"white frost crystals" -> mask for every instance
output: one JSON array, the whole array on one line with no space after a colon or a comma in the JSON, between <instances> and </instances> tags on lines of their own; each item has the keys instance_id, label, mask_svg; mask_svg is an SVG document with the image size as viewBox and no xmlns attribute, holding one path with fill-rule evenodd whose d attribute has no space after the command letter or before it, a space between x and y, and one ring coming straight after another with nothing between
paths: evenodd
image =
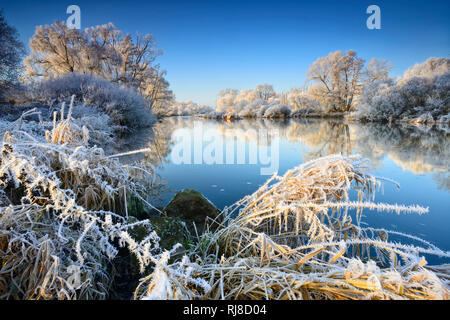
<instances>
[{"instance_id":1,"label":"white frost crystals","mask_svg":"<svg viewBox=\"0 0 450 320\"><path fill-rule=\"evenodd\" d=\"M23 131L32 127L25 125L19 128L15 122L4 134L0 149L1 158L0 163L0 299L106 299L110 290L111 280L106 267L109 260L115 257L119 249L115 240L135 254L141 264L141 270L151 262L148 256L159 253L159 239L152 229L148 220L129 224L123 214L127 205L123 192L142 197L150 186L135 179L145 173L151 174L149 169L144 166L132 167L122 165L116 157L106 157L102 148L87 146L88 131L85 127L81 128L71 121L72 105L65 119L63 110L59 121L55 118L53 126L45 135ZM141 241L132 241L128 231L137 224L147 227L150 235ZM73 287L73 268L76 268L81 282Z\"/></svg>"}]
</instances>

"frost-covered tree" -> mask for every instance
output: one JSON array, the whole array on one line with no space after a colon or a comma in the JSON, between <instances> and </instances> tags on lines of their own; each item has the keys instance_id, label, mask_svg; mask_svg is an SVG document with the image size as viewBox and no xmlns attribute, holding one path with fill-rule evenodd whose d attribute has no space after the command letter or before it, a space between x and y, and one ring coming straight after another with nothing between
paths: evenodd
<instances>
[{"instance_id":1,"label":"frost-covered tree","mask_svg":"<svg viewBox=\"0 0 450 320\"><path fill-rule=\"evenodd\" d=\"M228 89L221 90L218 94L219 98L216 100L216 104L218 108L222 107L223 106L233 106L235 103L236 98L239 94L239 90L227 88Z\"/></svg>"},{"instance_id":2,"label":"frost-covered tree","mask_svg":"<svg viewBox=\"0 0 450 320\"><path fill-rule=\"evenodd\" d=\"M144 87L141 91L142 95L146 100L151 102L151 108L156 114L160 113L172 103L174 102L175 97L173 93L169 88L169 82L165 79L166 71L159 71L158 67L154 68L150 68L148 72L149 74Z\"/></svg>"},{"instance_id":3,"label":"frost-covered tree","mask_svg":"<svg viewBox=\"0 0 450 320\"><path fill-rule=\"evenodd\" d=\"M134 38L129 34L125 34L119 30L111 23L87 28L83 31L68 28L64 22L58 21L51 25L38 26L30 42L31 53L25 60L27 76L32 79L41 78L46 79L63 75L72 72L97 76L118 84L134 88L146 97L149 107L169 100L172 94L168 88L169 84L165 78L165 72L160 71L158 65L154 65L155 60L162 52L156 48L154 37L148 34L144 35L137 34Z\"/></svg>"},{"instance_id":4,"label":"frost-covered tree","mask_svg":"<svg viewBox=\"0 0 450 320\"><path fill-rule=\"evenodd\" d=\"M262 84L264 85L257 85L256 89L255 87L255 92L258 96L261 99L267 101L271 98L275 97L276 94L274 90L272 85L266 84Z\"/></svg>"},{"instance_id":5,"label":"frost-covered tree","mask_svg":"<svg viewBox=\"0 0 450 320\"><path fill-rule=\"evenodd\" d=\"M305 110L317 110L319 107L318 102L312 99L311 95L309 94L307 90L303 90L299 88L292 88L287 94L287 103L294 111Z\"/></svg>"},{"instance_id":6,"label":"frost-covered tree","mask_svg":"<svg viewBox=\"0 0 450 320\"><path fill-rule=\"evenodd\" d=\"M421 64L416 64L405 71L401 81L406 81L413 77L422 77L431 78L435 76L439 76L449 72L450 68L450 58L441 58L431 57Z\"/></svg>"},{"instance_id":7,"label":"frost-covered tree","mask_svg":"<svg viewBox=\"0 0 450 320\"><path fill-rule=\"evenodd\" d=\"M24 45L19 41L17 29L9 25L2 11L0 9L0 102L2 99L2 92L15 84L18 80L19 68L22 56L24 53Z\"/></svg>"},{"instance_id":8,"label":"frost-covered tree","mask_svg":"<svg viewBox=\"0 0 450 320\"><path fill-rule=\"evenodd\" d=\"M433 122L437 121L446 123L450 122L450 59L444 58L430 58L422 64L418 64L407 70L402 78L396 82L391 79L386 79L374 82L366 85L362 94L360 103L355 113L358 118L377 121L390 120L398 120L410 122L423 123Z\"/></svg>"},{"instance_id":9,"label":"frost-covered tree","mask_svg":"<svg viewBox=\"0 0 450 320\"><path fill-rule=\"evenodd\" d=\"M135 42L129 34L124 34L111 23L88 28L83 31L68 28L64 22L58 21L51 25L37 26L35 33L30 40L31 53L26 59L27 74L31 77L41 77L46 78L58 76L71 72L88 73L102 77L113 82L117 82L140 87L146 72L156 58L156 51L153 37L149 35L143 36L137 35Z\"/></svg>"},{"instance_id":10,"label":"frost-covered tree","mask_svg":"<svg viewBox=\"0 0 450 320\"><path fill-rule=\"evenodd\" d=\"M326 111L339 112L347 112L352 110L355 105L355 98L360 92L362 87L361 80L363 70L364 60L356 55L356 51L350 50L344 54L340 51L331 52L328 56L317 59L310 67L307 73L307 80L312 82L316 85L313 91L314 98L322 104Z\"/></svg>"},{"instance_id":11,"label":"frost-covered tree","mask_svg":"<svg viewBox=\"0 0 450 320\"><path fill-rule=\"evenodd\" d=\"M64 23L58 22L50 26L37 26L34 35L30 40L30 44L31 54L25 58L26 74L29 78L36 77L49 78L77 71L85 74L86 69L91 69L91 73L95 73L94 68L99 68L102 54L100 48L98 49L95 62L93 62L94 52L90 52L90 54L86 54L83 50L87 50L87 40L84 34L75 29L68 29ZM90 57L90 63L81 64L82 57Z\"/></svg>"},{"instance_id":12,"label":"frost-covered tree","mask_svg":"<svg viewBox=\"0 0 450 320\"><path fill-rule=\"evenodd\" d=\"M369 83L373 83L375 81L385 80L389 78L389 73L392 69L392 65L389 61L381 59L372 58L368 63L366 67L365 66L364 77L365 84Z\"/></svg>"},{"instance_id":13,"label":"frost-covered tree","mask_svg":"<svg viewBox=\"0 0 450 320\"><path fill-rule=\"evenodd\" d=\"M274 90L272 85L266 84L261 85L257 85L255 89L248 89L240 91L236 89L230 89L228 88L219 92L219 97L216 102L216 104L220 111L229 109L230 110L238 108L241 109L246 105L258 100L269 102L279 96Z\"/></svg>"}]
</instances>

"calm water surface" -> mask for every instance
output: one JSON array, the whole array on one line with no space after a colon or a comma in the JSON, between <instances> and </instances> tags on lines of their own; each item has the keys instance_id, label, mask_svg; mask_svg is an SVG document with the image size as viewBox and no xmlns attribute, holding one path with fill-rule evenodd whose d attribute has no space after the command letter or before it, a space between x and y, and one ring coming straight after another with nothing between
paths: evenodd
<instances>
[{"instance_id":1,"label":"calm water surface","mask_svg":"<svg viewBox=\"0 0 450 320\"><path fill-rule=\"evenodd\" d=\"M160 120L150 131L140 132L127 142L127 149L150 147L153 151L144 156L137 156L133 160L148 161L154 165L161 180L167 184L158 205L165 205L177 191L187 188L199 191L220 208L230 205L245 196L252 193L268 179L269 175L261 175L261 168L268 168L270 163L274 164L276 155L279 155L278 173L282 175L288 170L306 161L322 156L339 153L344 155L358 154L371 160L370 172L376 175L393 179L401 185L400 189L387 182L377 194L374 201L409 205L416 204L430 208L430 213L422 215L372 212L366 210L363 221L371 226L413 234L431 242L445 250L450 250L450 200L449 196L450 186L449 166L450 160L450 130L441 127L420 128L409 126L390 126L386 124L364 124L325 120L241 120L230 122L200 119L189 117L174 117ZM237 164L238 142L245 147L245 164ZM226 158L226 150L234 145L235 158L230 165ZM205 163L205 157L210 153L218 163ZM179 164L179 158L190 158L191 164ZM203 157L202 163L195 164L195 152ZM430 258L429 263L443 263L443 259ZM210 150L220 145L222 151L215 153ZM250 156L257 157L257 163L249 163Z\"/></svg>"}]
</instances>

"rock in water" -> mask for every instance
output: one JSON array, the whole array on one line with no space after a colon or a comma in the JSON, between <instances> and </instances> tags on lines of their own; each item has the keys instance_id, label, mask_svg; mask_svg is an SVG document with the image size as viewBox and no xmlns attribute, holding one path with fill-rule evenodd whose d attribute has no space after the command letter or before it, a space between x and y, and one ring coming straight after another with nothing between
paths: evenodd
<instances>
[{"instance_id":1,"label":"rock in water","mask_svg":"<svg viewBox=\"0 0 450 320\"><path fill-rule=\"evenodd\" d=\"M222 222L222 216L218 217L220 212L215 206L200 193L194 190L186 189L177 193L164 210L168 217L176 217L184 221L187 227L193 236L196 236L195 229L193 225L194 222L199 236L202 233L206 230L208 224L210 229L215 229L219 225L213 221Z\"/></svg>"}]
</instances>

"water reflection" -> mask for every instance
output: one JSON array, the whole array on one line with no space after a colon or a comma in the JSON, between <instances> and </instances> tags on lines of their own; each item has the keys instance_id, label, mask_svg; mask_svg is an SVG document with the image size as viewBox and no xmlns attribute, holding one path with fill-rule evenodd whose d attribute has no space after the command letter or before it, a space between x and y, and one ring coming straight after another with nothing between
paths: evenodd
<instances>
[{"instance_id":1,"label":"water reflection","mask_svg":"<svg viewBox=\"0 0 450 320\"><path fill-rule=\"evenodd\" d=\"M271 131L277 129L281 139L287 142L304 146L301 157L305 161L319 157L337 153L346 155L357 153L369 158L375 170L382 166L383 159L387 157L393 161L402 169L417 175L430 174L435 182L437 188L450 191L449 163L450 155L450 141L448 128L438 127L419 127L411 125L402 125L347 123L341 120L303 119L284 119L280 120L258 119L250 119L227 122L223 121L197 119L188 117L170 117L159 120L150 130L144 130L122 140L119 145L122 151L146 147L152 149L149 153L131 156L129 160L143 160L148 161L156 167L163 166L170 162L169 156L174 145L172 135L175 130L182 128L192 130L199 121L205 126L213 127L221 133L229 132L247 142L258 144L271 143L271 139L265 140L258 139L252 134L248 134L250 128L258 131L259 129Z\"/></svg>"},{"instance_id":2,"label":"water reflection","mask_svg":"<svg viewBox=\"0 0 450 320\"><path fill-rule=\"evenodd\" d=\"M286 137L289 141L301 143L308 147L311 151L306 151L303 156L305 160L311 160L320 157L332 154L339 154L348 155L352 153L352 140L350 136L350 130L348 125L342 121L334 120L329 120L325 121L321 120L293 120L286 133Z\"/></svg>"},{"instance_id":3,"label":"water reflection","mask_svg":"<svg viewBox=\"0 0 450 320\"><path fill-rule=\"evenodd\" d=\"M354 137L355 145L356 150L361 154L371 159L372 163L379 167L381 164L381 159L386 156L393 160L396 164L404 170L411 172L417 175L427 174L431 173L434 180L438 188L450 191L450 179L449 175L450 153L450 146L449 131L442 127L419 127L411 125L393 126L378 124L367 124L363 125L352 125L352 132L351 136Z\"/></svg>"}]
</instances>

